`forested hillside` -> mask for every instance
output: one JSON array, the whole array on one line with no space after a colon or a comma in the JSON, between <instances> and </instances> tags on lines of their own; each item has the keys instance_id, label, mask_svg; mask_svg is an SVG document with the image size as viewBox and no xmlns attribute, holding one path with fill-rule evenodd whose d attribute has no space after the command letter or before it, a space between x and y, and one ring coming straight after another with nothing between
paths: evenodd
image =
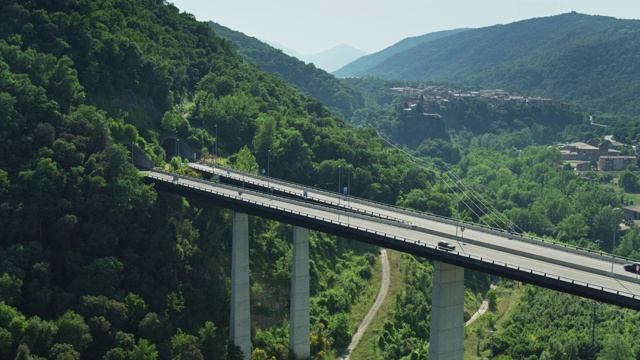
<instances>
[{"instance_id":1,"label":"forested hillside","mask_svg":"<svg viewBox=\"0 0 640 360\"><path fill-rule=\"evenodd\" d=\"M217 35L232 41L236 50L241 54L246 61L257 64L265 71L282 78L290 84L295 86L305 93L319 100L331 109L333 115L339 116L349 119L355 111L364 107L364 101L362 95L353 87L323 70L287 55L281 51L254 38L230 29L211 21L209 24Z\"/></svg>"},{"instance_id":2,"label":"forested hillside","mask_svg":"<svg viewBox=\"0 0 640 360\"><path fill-rule=\"evenodd\" d=\"M230 213L213 205L160 193L143 183L123 142L132 140L163 168L186 172L182 158L167 159L162 139L175 135L203 155L216 144L223 164L253 172L269 163L271 176L335 190L349 168L352 195L462 219L505 226L505 218L494 219L481 212L492 205L522 230L593 248L597 239L608 239L618 220L613 209L625 200L620 192L585 180L557 165L558 153L552 149L532 147L518 151L514 146L499 148L483 134L453 130L447 143L459 156L452 160L437 153L439 142L414 159L380 140L373 128L352 128L316 99L244 60L230 42L215 35L210 27L162 0L71 0L45 2L4 1L0 7L0 312L0 359L221 359L241 356L229 341ZM334 358L345 348L360 319L355 314L365 288L369 287L378 249L312 231L310 236L311 350L314 358ZM288 359L288 299L291 271L291 226L252 217L250 223L253 359ZM390 317L380 332L377 350L381 358L427 357L431 263L408 257L402 271L408 279L407 290L395 298ZM615 252L636 257L640 243L638 231L624 235ZM469 208L463 199L473 192L485 197L481 206ZM520 113L501 114L512 131ZM622 318L620 333L629 336L634 325ZM376 118L376 110L359 112L363 117ZM457 177L471 185L467 188L458 187ZM478 113L483 104L466 112ZM610 340L602 335L600 345ZM502 353L515 350L511 344ZM480 121L481 128L493 126Z\"/></svg>"},{"instance_id":3,"label":"forested hillside","mask_svg":"<svg viewBox=\"0 0 640 360\"><path fill-rule=\"evenodd\" d=\"M374 67L395 54L400 53L413 47L418 45L461 32L468 30L469 29L463 28L462 29L446 30L408 38L402 40L395 44L376 53L364 56L348 64L337 70L331 73L337 77L349 77L366 75L368 70Z\"/></svg>"},{"instance_id":4,"label":"forested hillside","mask_svg":"<svg viewBox=\"0 0 640 360\"><path fill-rule=\"evenodd\" d=\"M640 21L570 13L550 17L536 18L508 24L469 30L425 43L396 54L376 66L357 73L341 73L342 76L372 76L389 79L455 83L461 86L474 86L480 88L498 88L533 96L545 96L579 105L585 109L616 114L623 116L636 116L640 111L640 103L635 95L639 90L640 57Z\"/></svg>"},{"instance_id":5,"label":"forested hillside","mask_svg":"<svg viewBox=\"0 0 640 360\"><path fill-rule=\"evenodd\" d=\"M81 0L58 2L4 2L0 8L0 270L0 358L174 359L220 359L236 352L228 343L230 224L226 210L160 193L143 184L122 141L133 141L163 166L166 157L161 140L171 134L197 149L211 149L216 128L220 155L231 166L255 169L265 164L270 149L271 175L334 189L338 183L339 166L352 166L353 194L392 203L403 190L402 180L415 175L397 151L385 149L374 132L349 128L316 100L242 60L228 41L215 36L209 26L163 2L144 0L97 1ZM312 311L313 353L321 356L344 346L353 327L348 315L375 262L375 249L321 234L312 234ZM254 351L282 359L287 357L287 296L290 276L291 230L285 225L253 218L252 225L252 311L256 317Z\"/></svg>"}]
</instances>

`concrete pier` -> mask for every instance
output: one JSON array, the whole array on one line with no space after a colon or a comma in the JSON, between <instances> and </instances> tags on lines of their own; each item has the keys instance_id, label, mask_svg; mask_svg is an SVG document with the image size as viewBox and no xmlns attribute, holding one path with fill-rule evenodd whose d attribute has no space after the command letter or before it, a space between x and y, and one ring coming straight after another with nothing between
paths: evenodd
<instances>
[{"instance_id":1,"label":"concrete pier","mask_svg":"<svg viewBox=\"0 0 640 360\"><path fill-rule=\"evenodd\" d=\"M464 348L464 268L459 267L436 261L434 266L432 305L430 332L430 341L429 360L463 360Z\"/></svg>"},{"instance_id":2,"label":"concrete pier","mask_svg":"<svg viewBox=\"0 0 640 360\"><path fill-rule=\"evenodd\" d=\"M231 296L230 313L230 341L240 348L244 355L244 359L249 360L251 356L251 337L250 314L250 294L249 271L248 214L233 212L232 250Z\"/></svg>"},{"instance_id":3,"label":"concrete pier","mask_svg":"<svg viewBox=\"0 0 640 360\"><path fill-rule=\"evenodd\" d=\"M310 356L310 320L309 287L309 230L307 229L294 226L293 231L293 246L291 288L290 311L290 349L293 353L295 359L308 359Z\"/></svg>"}]
</instances>

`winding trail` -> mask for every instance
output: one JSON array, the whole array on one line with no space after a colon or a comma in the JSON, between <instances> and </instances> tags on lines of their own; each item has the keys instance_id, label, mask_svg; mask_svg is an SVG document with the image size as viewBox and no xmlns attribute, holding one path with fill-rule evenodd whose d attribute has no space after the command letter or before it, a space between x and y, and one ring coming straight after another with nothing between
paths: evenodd
<instances>
[{"instance_id":1,"label":"winding trail","mask_svg":"<svg viewBox=\"0 0 640 360\"><path fill-rule=\"evenodd\" d=\"M468 326L477 320L480 316L484 314L488 309L489 302L487 298L485 297L480 307L471 317L465 324L465 326ZM490 288L494 290L497 288L497 284L500 278L496 277L495 277L490 285Z\"/></svg>"},{"instance_id":2,"label":"winding trail","mask_svg":"<svg viewBox=\"0 0 640 360\"><path fill-rule=\"evenodd\" d=\"M390 279L390 268L388 259L386 249L382 249L380 255L380 259L382 267L382 274L380 288L376 298L372 306L367 313L358 326L358 327L352 338L351 342L341 355L340 359L348 360L350 354L357 346L362 336L368 327L371 321L386 298L389 289Z\"/></svg>"},{"instance_id":3,"label":"winding trail","mask_svg":"<svg viewBox=\"0 0 640 360\"><path fill-rule=\"evenodd\" d=\"M382 269L382 274L380 288L373 304L365 316L361 321L349 345L342 353L340 359L343 360L348 360L351 353L357 346L362 336L367 329L372 319L373 319L386 297L389 289L390 279L390 267L387 254L386 249L381 249L380 258ZM469 326L488 310L488 301L485 297L480 307L471 317L466 323L465 326ZM490 287L492 289L496 289L499 278L495 276Z\"/></svg>"}]
</instances>

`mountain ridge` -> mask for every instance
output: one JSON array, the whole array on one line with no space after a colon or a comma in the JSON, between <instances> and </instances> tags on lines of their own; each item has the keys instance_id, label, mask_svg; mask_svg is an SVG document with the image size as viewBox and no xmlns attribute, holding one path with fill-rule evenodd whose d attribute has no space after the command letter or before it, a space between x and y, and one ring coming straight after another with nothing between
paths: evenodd
<instances>
[{"instance_id":1,"label":"mountain ridge","mask_svg":"<svg viewBox=\"0 0 640 360\"><path fill-rule=\"evenodd\" d=\"M398 42L391 46L372 54L366 55L332 72L336 77L357 76L361 72L378 64L388 58L398 53L423 43L427 42L468 30L468 28L457 29L440 31L412 37L406 38Z\"/></svg>"},{"instance_id":2,"label":"mountain ridge","mask_svg":"<svg viewBox=\"0 0 640 360\"><path fill-rule=\"evenodd\" d=\"M368 54L364 51L356 48L345 43L342 43L324 51L318 53L302 55L302 60L308 63L312 63L316 66L330 73Z\"/></svg>"},{"instance_id":3,"label":"mountain ridge","mask_svg":"<svg viewBox=\"0 0 640 360\"><path fill-rule=\"evenodd\" d=\"M303 92L317 99L330 108L334 115L340 115L348 119L357 110L364 106L364 98L358 90L341 79L337 79L329 73L313 64L305 64L302 60L288 55L282 50L276 48L256 38L248 36L241 32L230 29L212 21L207 22L216 35L231 41L236 51L248 62L258 64L263 70L279 77L298 88Z\"/></svg>"},{"instance_id":4,"label":"mountain ridge","mask_svg":"<svg viewBox=\"0 0 640 360\"><path fill-rule=\"evenodd\" d=\"M393 55L364 72L339 74L345 76L370 76L391 80L449 83L464 86L507 89L511 91L550 97L560 100L574 102L586 109L624 115L640 114L640 104L633 96L640 88L640 81L636 80L640 72L640 20L622 20L610 17L579 14L573 12L554 16L530 19L503 25L497 25L465 31L418 45Z\"/></svg>"}]
</instances>

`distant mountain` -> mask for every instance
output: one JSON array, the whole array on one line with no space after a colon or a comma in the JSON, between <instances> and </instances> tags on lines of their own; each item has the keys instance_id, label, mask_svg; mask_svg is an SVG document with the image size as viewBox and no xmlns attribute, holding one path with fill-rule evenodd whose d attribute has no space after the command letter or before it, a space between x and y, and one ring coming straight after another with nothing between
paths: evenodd
<instances>
[{"instance_id":1,"label":"distant mountain","mask_svg":"<svg viewBox=\"0 0 640 360\"><path fill-rule=\"evenodd\" d=\"M404 39L397 43L391 46L373 54L363 56L352 62L333 72L334 75L338 77L349 77L360 76L366 73L369 69L373 68L385 60L394 55L409 49L415 46L468 30L467 28L441 31Z\"/></svg>"},{"instance_id":2,"label":"distant mountain","mask_svg":"<svg viewBox=\"0 0 640 360\"><path fill-rule=\"evenodd\" d=\"M275 48L281 50L288 55L296 58L306 63L312 63L317 67L329 72L333 71L363 56L368 54L364 51L353 47L347 44L342 44L322 52L314 54L302 54L297 51L273 42L265 42Z\"/></svg>"},{"instance_id":3,"label":"distant mountain","mask_svg":"<svg viewBox=\"0 0 640 360\"><path fill-rule=\"evenodd\" d=\"M333 114L349 119L354 112L364 106L364 99L361 93L357 89L346 82L311 64L306 64L301 60L287 55L281 50L275 48L257 39L210 21L209 25L217 35L231 41L237 52L248 62L255 63L265 71L282 78L289 83L297 87L303 92L319 100L332 110Z\"/></svg>"},{"instance_id":4,"label":"distant mountain","mask_svg":"<svg viewBox=\"0 0 640 360\"><path fill-rule=\"evenodd\" d=\"M359 76L371 76L388 79L436 82L444 82L488 88L501 88L526 94L546 96L565 101L571 101L590 109L619 114L637 116L640 112L640 20L622 20L609 17L584 15L573 12L565 14L470 30L421 44L391 56L374 67L360 73Z\"/></svg>"},{"instance_id":5,"label":"distant mountain","mask_svg":"<svg viewBox=\"0 0 640 360\"><path fill-rule=\"evenodd\" d=\"M341 44L337 46L320 53L303 55L301 59L302 60L308 63L312 63L317 67L321 68L329 72L331 72L340 68L367 54L365 51L358 49L346 44Z\"/></svg>"},{"instance_id":6,"label":"distant mountain","mask_svg":"<svg viewBox=\"0 0 640 360\"><path fill-rule=\"evenodd\" d=\"M298 59L301 60L303 59L304 55L290 48L284 46L275 42L265 41L265 43L276 49L282 50L284 53L290 56Z\"/></svg>"}]
</instances>

